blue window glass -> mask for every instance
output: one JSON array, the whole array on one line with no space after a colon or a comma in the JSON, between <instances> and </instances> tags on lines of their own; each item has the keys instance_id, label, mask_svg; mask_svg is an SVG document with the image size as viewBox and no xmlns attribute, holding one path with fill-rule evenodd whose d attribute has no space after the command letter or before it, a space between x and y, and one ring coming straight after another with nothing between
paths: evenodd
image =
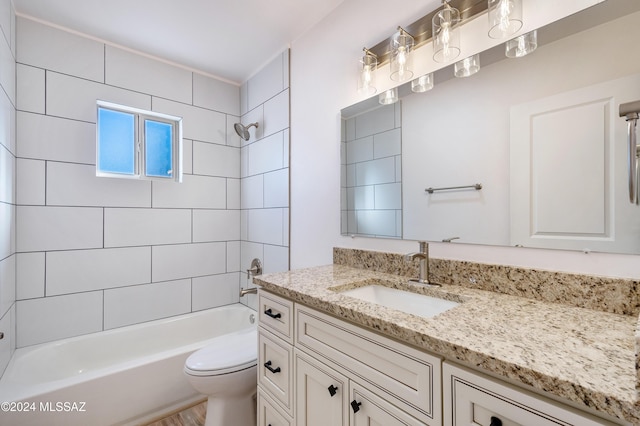
<instances>
[{"instance_id":1,"label":"blue window glass","mask_svg":"<svg viewBox=\"0 0 640 426\"><path fill-rule=\"evenodd\" d=\"M145 132L145 167L147 176L160 177L173 177L173 172L172 168L173 160L173 151L172 147L173 135L173 126L168 123L146 119L144 128Z\"/></svg>"},{"instance_id":2,"label":"blue window glass","mask_svg":"<svg viewBox=\"0 0 640 426\"><path fill-rule=\"evenodd\" d=\"M135 175L135 118L134 114L98 108L98 171L108 173L114 173L130 175Z\"/></svg>"}]
</instances>

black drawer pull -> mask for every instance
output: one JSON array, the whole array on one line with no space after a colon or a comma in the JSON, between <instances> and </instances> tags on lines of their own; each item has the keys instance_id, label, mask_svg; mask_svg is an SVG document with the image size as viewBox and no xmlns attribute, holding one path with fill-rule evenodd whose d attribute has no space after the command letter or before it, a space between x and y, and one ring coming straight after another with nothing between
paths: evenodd
<instances>
[{"instance_id":1,"label":"black drawer pull","mask_svg":"<svg viewBox=\"0 0 640 426\"><path fill-rule=\"evenodd\" d=\"M362 403L355 400L353 400L350 404L354 413L357 413L360 409L360 407Z\"/></svg>"},{"instance_id":2,"label":"black drawer pull","mask_svg":"<svg viewBox=\"0 0 640 426\"><path fill-rule=\"evenodd\" d=\"M281 372L281 368L280 367L276 367L275 369L271 367L272 363L271 361L268 361L264 363L264 367L268 369L271 372L275 374L276 373Z\"/></svg>"},{"instance_id":3,"label":"black drawer pull","mask_svg":"<svg viewBox=\"0 0 640 426\"><path fill-rule=\"evenodd\" d=\"M330 385L328 388L329 393L332 398L337 393L338 389L338 388L333 385Z\"/></svg>"},{"instance_id":4,"label":"black drawer pull","mask_svg":"<svg viewBox=\"0 0 640 426\"><path fill-rule=\"evenodd\" d=\"M274 314L270 308L266 310L265 309L264 314L265 314L270 317L276 319L281 318L281 313L278 313Z\"/></svg>"},{"instance_id":5,"label":"black drawer pull","mask_svg":"<svg viewBox=\"0 0 640 426\"><path fill-rule=\"evenodd\" d=\"M492 416L490 426L502 426L502 422L499 418Z\"/></svg>"}]
</instances>

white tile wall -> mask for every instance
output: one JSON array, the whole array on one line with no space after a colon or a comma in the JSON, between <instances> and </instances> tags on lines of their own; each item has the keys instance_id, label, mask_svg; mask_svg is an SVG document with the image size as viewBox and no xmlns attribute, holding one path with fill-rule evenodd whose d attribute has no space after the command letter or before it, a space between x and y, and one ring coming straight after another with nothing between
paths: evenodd
<instances>
[{"instance_id":1,"label":"white tile wall","mask_svg":"<svg viewBox=\"0 0 640 426\"><path fill-rule=\"evenodd\" d=\"M212 243L206 243L175 245L156 246L152 248L152 278L153 282L158 282L190 277L194 277L217 274L226 272L226 244L223 242L216 242Z\"/></svg>"},{"instance_id":2,"label":"white tile wall","mask_svg":"<svg viewBox=\"0 0 640 426\"><path fill-rule=\"evenodd\" d=\"M45 169L45 161L37 160L32 160L19 158L17 161L16 180L16 195L17 203L21 205L45 205L45 186L46 182Z\"/></svg>"},{"instance_id":3,"label":"white tile wall","mask_svg":"<svg viewBox=\"0 0 640 426\"><path fill-rule=\"evenodd\" d=\"M258 73L249 79L247 83L247 110L251 110L257 106L264 103L285 89L285 66L283 58L284 53L277 56Z\"/></svg>"},{"instance_id":4,"label":"white tile wall","mask_svg":"<svg viewBox=\"0 0 640 426\"><path fill-rule=\"evenodd\" d=\"M4 316L10 309L13 306L16 299L16 288L15 284L16 280L16 255L11 255L11 256L0 261L0 317Z\"/></svg>"},{"instance_id":5,"label":"white tile wall","mask_svg":"<svg viewBox=\"0 0 640 426\"><path fill-rule=\"evenodd\" d=\"M395 110L396 104L382 107L372 110L365 114L356 117L355 136L357 138L361 138L386 131L394 128L395 126L396 115Z\"/></svg>"},{"instance_id":6,"label":"white tile wall","mask_svg":"<svg viewBox=\"0 0 640 426\"><path fill-rule=\"evenodd\" d=\"M248 212L248 240L267 244L284 245L283 238L283 209L253 209Z\"/></svg>"},{"instance_id":7,"label":"white tile wall","mask_svg":"<svg viewBox=\"0 0 640 426\"><path fill-rule=\"evenodd\" d=\"M193 278L192 283L192 310L196 311L239 302L240 277L240 273L234 272L232 273Z\"/></svg>"},{"instance_id":8,"label":"white tile wall","mask_svg":"<svg viewBox=\"0 0 640 426\"><path fill-rule=\"evenodd\" d=\"M135 180L96 176L96 166L54 162L48 162L47 167L46 196L48 205L74 206L139 207L151 207L151 182L147 180Z\"/></svg>"},{"instance_id":9,"label":"white tile wall","mask_svg":"<svg viewBox=\"0 0 640 426\"><path fill-rule=\"evenodd\" d=\"M104 214L104 247L119 247L153 245L191 243L192 222L191 218L192 214L191 210L185 209L146 209L124 208L106 208Z\"/></svg>"},{"instance_id":10,"label":"white tile wall","mask_svg":"<svg viewBox=\"0 0 640 426\"><path fill-rule=\"evenodd\" d=\"M240 239L240 210L193 210L193 242L231 241Z\"/></svg>"},{"instance_id":11,"label":"white tile wall","mask_svg":"<svg viewBox=\"0 0 640 426\"><path fill-rule=\"evenodd\" d=\"M46 296L83 292L146 283L151 282L151 247L134 247L130 248L87 250L55 251L46 253Z\"/></svg>"},{"instance_id":12,"label":"white tile wall","mask_svg":"<svg viewBox=\"0 0 640 426\"><path fill-rule=\"evenodd\" d=\"M104 293L104 329L110 329L133 324L182 314L191 312L191 279L180 280L107 290Z\"/></svg>"},{"instance_id":13,"label":"white tile wall","mask_svg":"<svg viewBox=\"0 0 640 426\"><path fill-rule=\"evenodd\" d=\"M14 177L16 173L16 157L5 147L0 144L0 181L9 183L10 184L0 186L0 202L10 203L15 203L15 186Z\"/></svg>"},{"instance_id":14,"label":"white tile wall","mask_svg":"<svg viewBox=\"0 0 640 426\"><path fill-rule=\"evenodd\" d=\"M86 80L72 76L46 71L46 110L48 115L95 123L97 115L96 101L101 100L147 110L151 110L151 96Z\"/></svg>"},{"instance_id":15,"label":"white tile wall","mask_svg":"<svg viewBox=\"0 0 640 426\"><path fill-rule=\"evenodd\" d=\"M369 136L351 141L346 144L346 154L347 164L351 164L371 160L374 158L374 152L373 137Z\"/></svg>"},{"instance_id":16,"label":"white tile wall","mask_svg":"<svg viewBox=\"0 0 640 426\"><path fill-rule=\"evenodd\" d=\"M0 144L5 146L11 152L15 155L16 151L15 128L16 111L14 106L3 90L0 90Z\"/></svg>"},{"instance_id":17,"label":"white tile wall","mask_svg":"<svg viewBox=\"0 0 640 426\"><path fill-rule=\"evenodd\" d=\"M68 295L18 301L16 311L17 339L17 346L21 347L94 332L101 331L103 326L103 291L87 292Z\"/></svg>"},{"instance_id":18,"label":"white tile wall","mask_svg":"<svg viewBox=\"0 0 640 426\"><path fill-rule=\"evenodd\" d=\"M254 256L263 259L267 271L288 269L288 195L289 127L288 52L283 53L242 88L72 34L20 17L20 57L17 64L18 116L9 98L0 91L0 123L17 123L19 140L16 145L12 125L0 131L0 140L18 159L1 159L5 171L9 162L18 174L17 207L0 201L0 261L15 264L15 307L18 347L237 302L240 278ZM96 99L183 116L183 182L148 182L94 177ZM249 142L242 142L233 130L233 123L259 121L260 127ZM252 184L243 181L251 171L258 202L244 207L241 196ZM12 72L4 72L0 84L11 79ZM0 70L7 50L0 49ZM7 82L6 92L15 93L13 85ZM255 298L244 298L243 303L255 303ZM252 110L241 117L241 108ZM0 370L4 354L0 346ZM10 313L0 319L12 321ZM7 194L6 185L0 191Z\"/></svg>"},{"instance_id":19,"label":"white tile wall","mask_svg":"<svg viewBox=\"0 0 640 426\"><path fill-rule=\"evenodd\" d=\"M45 114L45 70L43 69L21 64L17 64L16 70L17 86L17 107L19 110L32 112L41 114Z\"/></svg>"},{"instance_id":20,"label":"white tile wall","mask_svg":"<svg viewBox=\"0 0 640 426\"><path fill-rule=\"evenodd\" d=\"M273 207L287 207L289 204L289 177L288 168L287 168L276 171L267 173L264 174L264 207L268 208Z\"/></svg>"},{"instance_id":21,"label":"white tile wall","mask_svg":"<svg viewBox=\"0 0 640 426\"><path fill-rule=\"evenodd\" d=\"M240 152L238 148L216 144L193 141L193 174L201 175L216 176L240 178Z\"/></svg>"},{"instance_id":22,"label":"white tile wall","mask_svg":"<svg viewBox=\"0 0 640 426\"><path fill-rule=\"evenodd\" d=\"M248 150L248 175L254 175L280 169L284 167L283 161L284 141L284 133L280 132L267 137L249 145Z\"/></svg>"},{"instance_id":23,"label":"white tile wall","mask_svg":"<svg viewBox=\"0 0 640 426\"><path fill-rule=\"evenodd\" d=\"M222 145L226 145L226 116L222 113L206 109L164 99L153 97L153 111L182 117L183 137L194 140L215 143Z\"/></svg>"},{"instance_id":24,"label":"white tile wall","mask_svg":"<svg viewBox=\"0 0 640 426\"><path fill-rule=\"evenodd\" d=\"M193 103L194 105L221 112L234 115L239 117L240 111L240 88L217 79L197 74L193 74Z\"/></svg>"},{"instance_id":25,"label":"white tile wall","mask_svg":"<svg viewBox=\"0 0 640 426\"><path fill-rule=\"evenodd\" d=\"M264 114L263 135L270 135L286 129L289 127L289 90L287 89L265 102L264 107Z\"/></svg>"},{"instance_id":26,"label":"white tile wall","mask_svg":"<svg viewBox=\"0 0 640 426\"><path fill-rule=\"evenodd\" d=\"M374 158L379 158L391 156L401 155L401 128L397 128L385 132L374 135Z\"/></svg>"},{"instance_id":27,"label":"white tile wall","mask_svg":"<svg viewBox=\"0 0 640 426\"><path fill-rule=\"evenodd\" d=\"M18 156L24 158L50 160L89 164L95 164L96 160L95 135L96 131L95 124L18 111L17 116L17 130L20 136L17 151Z\"/></svg>"},{"instance_id":28,"label":"white tile wall","mask_svg":"<svg viewBox=\"0 0 640 426\"><path fill-rule=\"evenodd\" d=\"M7 313L0 317L0 329L10 331L5 331L5 338L0 341L0 374L3 373L11 358L15 345L14 340L15 336L13 332L15 321L15 310L13 306L12 309Z\"/></svg>"},{"instance_id":29,"label":"white tile wall","mask_svg":"<svg viewBox=\"0 0 640 426\"><path fill-rule=\"evenodd\" d=\"M32 253L21 253L17 254L16 267L16 299L21 300L41 297L45 296L45 252L34 252Z\"/></svg>"},{"instance_id":30,"label":"white tile wall","mask_svg":"<svg viewBox=\"0 0 640 426\"><path fill-rule=\"evenodd\" d=\"M105 83L111 85L143 93L150 94L188 104L192 104L192 72L187 70L112 46L105 45Z\"/></svg>"},{"instance_id":31,"label":"white tile wall","mask_svg":"<svg viewBox=\"0 0 640 426\"><path fill-rule=\"evenodd\" d=\"M356 166L356 185L370 185L382 183L394 182L396 174L395 169L395 161L393 157L389 157L381 159L359 163Z\"/></svg>"},{"instance_id":32,"label":"white tile wall","mask_svg":"<svg viewBox=\"0 0 640 426\"><path fill-rule=\"evenodd\" d=\"M218 177L199 176L193 175L184 175L182 183L154 181L152 184L153 191L152 206L155 208L192 208L221 209L226 208L226 179Z\"/></svg>"},{"instance_id":33,"label":"white tile wall","mask_svg":"<svg viewBox=\"0 0 640 426\"><path fill-rule=\"evenodd\" d=\"M103 208L57 207L19 206L17 210L17 248L19 252L99 248L103 246Z\"/></svg>"},{"instance_id":34,"label":"white tile wall","mask_svg":"<svg viewBox=\"0 0 640 426\"><path fill-rule=\"evenodd\" d=\"M402 202L401 197L402 189L400 183L393 183L391 184L375 185L375 209L393 209L400 210L402 207Z\"/></svg>"},{"instance_id":35,"label":"white tile wall","mask_svg":"<svg viewBox=\"0 0 640 426\"><path fill-rule=\"evenodd\" d=\"M19 18L17 22L17 61L21 63L35 66L100 82L104 82L104 45L96 41L76 35L27 19Z\"/></svg>"},{"instance_id":36,"label":"white tile wall","mask_svg":"<svg viewBox=\"0 0 640 426\"><path fill-rule=\"evenodd\" d=\"M262 208L264 204L264 175L260 174L259 175L251 176L242 179L241 188L241 206L243 209Z\"/></svg>"}]
</instances>

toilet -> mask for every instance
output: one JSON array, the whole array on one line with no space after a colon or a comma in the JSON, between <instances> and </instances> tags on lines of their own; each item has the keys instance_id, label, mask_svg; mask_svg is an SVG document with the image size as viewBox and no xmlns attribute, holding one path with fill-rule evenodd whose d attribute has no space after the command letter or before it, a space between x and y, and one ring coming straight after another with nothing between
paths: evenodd
<instances>
[{"instance_id":1,"label":"toilet","mask_svg":"<svg viewBox=\"0 0 640 426\"><path fill-rule=\"evenodd\" d=\"M255 397L257 386L257 328L252 328L216 337L211 343L190 355L185 362L184 371L186 377L190 384L199 392L208 396L205 426L254 426L256 422L256 414Z\"/></svg>"}]
</instances>

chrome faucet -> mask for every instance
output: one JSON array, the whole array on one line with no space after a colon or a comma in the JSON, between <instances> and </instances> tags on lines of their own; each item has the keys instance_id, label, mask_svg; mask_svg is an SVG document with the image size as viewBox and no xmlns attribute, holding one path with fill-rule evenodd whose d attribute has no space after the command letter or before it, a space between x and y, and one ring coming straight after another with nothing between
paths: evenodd
<instances>
[{"instance_id":1,"label":"chrome faucet","mask_svg":"<svg viewBox=\"0 0 640 426\"><path fill-rule=\"evenodd\" d=\"M419 258L419 277L416 279L411 279L410 281L416 282L430 286L435 286L440 287L440 284L433 284L429 282L429 250L428 243L424 241L419 241L419 251L417 252L407 254L403 257L407 261L412 261Z\"/></svg>"},{"instance_id":2,"label":"chrome faucet","mask_svg":"<svg viewBox=\"0 0 640 426\"><path fill-rule=\"evenodd\" d=\"M241 287L239 296L242 297L248 294L256 294L258 289L254 287L254 288L242 288Z\"/></svg>"}]
</instances>

